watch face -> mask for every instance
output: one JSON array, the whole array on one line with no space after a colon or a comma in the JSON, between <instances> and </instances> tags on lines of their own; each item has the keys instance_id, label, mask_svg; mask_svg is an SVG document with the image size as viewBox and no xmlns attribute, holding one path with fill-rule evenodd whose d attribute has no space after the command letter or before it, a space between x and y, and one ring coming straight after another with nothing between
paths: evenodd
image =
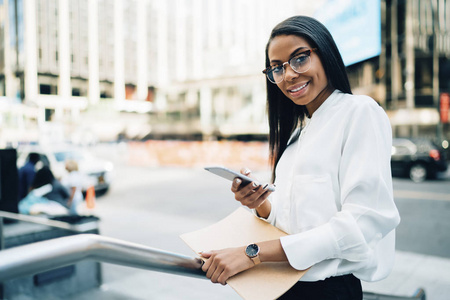
<instances>
[{"instance_id":1,"label":"watch face","mask_svg":"<svg viewBox=\"0 0 450 300\"><path fill-rule=\"evenodd\" d=\"M255 244L251 244L247 246L246 250L246 254L250 257L254 257L258 254L259 250L259 247Z\"/></svg>"}]
</instances>

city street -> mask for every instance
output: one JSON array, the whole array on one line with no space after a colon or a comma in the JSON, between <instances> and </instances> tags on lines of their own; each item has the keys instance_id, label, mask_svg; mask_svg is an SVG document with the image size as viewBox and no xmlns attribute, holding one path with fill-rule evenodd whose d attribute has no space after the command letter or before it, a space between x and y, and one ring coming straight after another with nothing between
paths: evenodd
<instances>
[{"instance_id":1,"label":"city street","mask_svg":"<svg viewBox=\"0 0 450 300\"><path fill-rule=\"evenodd\" d=\"M288 136L300 133L297 152L288 150L279 168L279 191L301 197L330 199L319 193L331 191L323 183L334 182L333 193L347 195L346 183L351 191L364 190L350 178L354 165L371 187L371 166L383 167L385 175L389 155L392 165L412 178L393 178L393 190L401 221L396 230L396 260L382 260L393 266L389 277L374 283L361 282L366 299L370 293L406 297L424 288L428 300L450 300L450 0L422 1L337 0L297 1L245 0L217 1L200 0L78 1L9 0L0 3L0 148L17 155L0 159L1 167L0 198L5 210L32 214L66 214L66 209L41 197L57 200L71 210L81 208L70 220L88 220L89 225L98 225L100 235L193 257L197 256L179 236L214 225L241 207L231 191L231 182L206 171L204 167L221 165L236 171L246 166L261 183L270 183L269 154L281 155ZM102 248L92 256L82 248L83 259L103 259L101 276L92 281L79 269L67 280L71 286L83 289L79 277L94 285L102 281L100 288L76 293L55 281L56 289L72 295L65 300L242 299L232 288L200 279L110 264L105 261L117 261ZM364 217L355 216L355 227L376 223L376 229L362 235L371 246L388 233L385 228L397 215L391 204L373 200L374 209L364 209L365 194L351 203ZM290 228L305 230L327 221L334 212L334 202L321 204L314 201L321 214L286 219ZM362 278L358 263L367 259L333 252L326 260L344 256L335 273L352 272ZM377 145L390 136L395 138L384 165L378 162ZM346 231L336 243L340 249L361 249ZM42 274L43 281L51 281L73 267ZM284 172L281 165L301 164L300 174ZM340 174L324 174L328 160L330 165L339 164ZM375 278L384 273L385 265L370 263ZM54 195L60 190L55 179L68 187L69 196ZM424 180L444 168L447 162L449 169L432 180ZM50 170L54 178L41 181L39 176ZM314 126L307 122L318 113L322 115ZM299 211L308 212L312 210L296 202ZM386 195L382 188L365 193ZM375 250L370 257L390 256ZM55 290L48 285L41 289L50 294ZM21 234L10 234L24 245ZM7 291L0 283L0 300ZM352 136L364 136L366 140L353 141ZM79 219L76 214L99 217ZM339 151L347 153L351 160L350 164ZM20 293L26 289L16 283ZM17 206L17 199L27 199Z\"/></svg>"},{"instance_id":2,"label":"city street","mask_svg":"<svg viewBox=\"0 0 450 300\"><path fill-rule=\"evenodd\" d=\"M191 256L196 256L180 239L179 235L205 227L222 219L239 207L230 190L230 183L200 168L160 167L146 167L132 166L127 163L127 151L125 146L104 145L96 148L95 153L112 160L115 164L115 177L110 191L97 199L95 214L101 217L101 231L103 235ZM414 183L408 179L394 178L394 194L402 219L397 231L397 250L404 252L450 258L450 230L450 177L448 173L438 179L421 183ZM135 269L107 264L103 264L103 290L125 295L127 299L209 299L212 294L215 299L241 299L229 286L223 287L203 280ZM260 171L255 175L262 181L269 179L269 171ZM408 291L412 294L417 286Z\"/></svg>"},{"instance_id":3,"label":"city street","mask_svg":"<svg viewBox=\"0 0 450 300\"><path fill-rule=\"evenodd\" d=\"M399 250L415 252L430 255L435 255L450 258L450 184L450 179L447 172L446 177L435 180L426 181L421 183L415 183L407 179L394 178L394 194L396 203L402 219L400 224L397 229L397 249Z\"/></svg>"}]
</instances>

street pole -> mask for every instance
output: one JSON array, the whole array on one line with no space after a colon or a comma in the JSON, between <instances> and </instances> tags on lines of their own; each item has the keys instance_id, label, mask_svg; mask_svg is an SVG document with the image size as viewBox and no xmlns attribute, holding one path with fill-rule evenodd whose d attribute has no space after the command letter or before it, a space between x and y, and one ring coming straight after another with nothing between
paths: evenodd
<instances>
[{"instance_id":1,"label":"street pole","mask_svg":"<svg viewBox=\"0 0 450 300\"><path fill-rule=\"evenodd\" d=\"M416 1L406 1L406 66L406 78L405 82L406 98L406 108L412 113L415 107L415 60L414 47L413 24L413 5L417 5ZM412 136L418 136L418 125L415 123L419 120L412 120L411 128L412 130Z\"/></svg>"},{"instance_id":2,"label":"street pole","mask_svg":"<svg viewBox=\"0 0 450 300\"><path fill-rule=\"evenodd\" d=\"M397 0L392 0L391 9L391 69L391 97L392 109L398 109L399 79L399 71L398 66L399 62L398 55L398 32L397 25L398 27L397 20L397 4L398 6Z\"/></svg>"},{"instance_id":3,"label":"street pole","mask_svg":"<svg viewBox=\"0 0 450 300\"><path fill-rule=\"evenodd\" d=\"M439 95L440 90L439 85L439 57L440 53L439 48L439 39L440 31L439 27L438 2L437 0L432 0L431 7L432 5L433 21L433 83L432 87L433 91L433 104L437 109L440 113L439 104L440 106ZM443 139L442 134L442 122L440 117L436 129L436 138L440 145Z\"/></svg>"},{"instance_id":4,"label":"street pole","mask_svg":"<svg viewBox=\"0 0 450 300\"><path fill-rule=\"evenodd\" d=\"M381 13L381 52L379 58L379 65L377 73L377 76L379 80L378 87L379 92L378 96L383 107L387 110L386 93L386 69L387 64L386 51L386 30L385 32L386 24L386 2L382 0L380 5Z\"/></svg>"}]
</instances>

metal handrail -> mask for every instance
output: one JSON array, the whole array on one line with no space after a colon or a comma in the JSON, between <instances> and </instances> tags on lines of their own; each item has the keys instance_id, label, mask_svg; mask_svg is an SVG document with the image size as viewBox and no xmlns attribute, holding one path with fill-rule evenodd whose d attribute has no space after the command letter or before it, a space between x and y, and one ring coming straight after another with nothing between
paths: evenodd
<instances>
[{"instance_id":1,"label":"metal handrail","mask_svg":"<svg viewBox=\"0 0 450 300\"><path fill-rule=\"evenodd\" d=\"M0 218L4 218L9 219L20 221L27 222L49 226L51 227L63 229L75 232L86 232L86 231L98 228L97 222L91 222L80 224L71 224L63 221L51 220L45 217L34 216L14 213L9 212L5 211L0 211Z\"/></svg>"},{"instance_id":2,"label":"metal handrail","mask_svg":"<svg viewBox=\"0 0 450 300\"><path fill-rule=\"evenodd\" d=\"M38 273L64 266L73 264L79 261L86 259L155 271L207 279L205 273L201 270L202 262L201 258L194 258L141 245L94 234L79 234L77 235L58 238L21 246L0 251L0 282L7 280Z\"/></svg>"}]
</instances>

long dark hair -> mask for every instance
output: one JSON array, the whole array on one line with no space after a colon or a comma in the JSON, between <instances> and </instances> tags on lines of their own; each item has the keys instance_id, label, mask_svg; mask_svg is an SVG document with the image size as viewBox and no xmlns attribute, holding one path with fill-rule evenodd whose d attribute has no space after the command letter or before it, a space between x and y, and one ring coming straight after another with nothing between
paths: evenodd
<instances>
[{"instance_id":1,"label":"long dark hair","mask_svg":"<svg viewBox=\"0 0 450 300\"><path fill-rule=\"evenodd\" d=\"M266 47L266 67L270 67L270 61L268 55L268 51L271 41L276 37L282 35L295 35L303 38L307 40L311 47L319 49L316 52L323 66L330 87L337 89L345 93L352 93L343 61L338 49L331 35L324 25L315 19L307 16L294 16L278 24L272 31ZM275 181L275 170L279 160L287 147L289 139L293 133L302 123L307 113L306 106L297 105L284 95L277 85L272 83L266 78L267 94L267 104L269 127L269 138L270 156L272 168L272 181ZM299 131L292 141L298 140Z\"/></svg>"}]
</instances>

